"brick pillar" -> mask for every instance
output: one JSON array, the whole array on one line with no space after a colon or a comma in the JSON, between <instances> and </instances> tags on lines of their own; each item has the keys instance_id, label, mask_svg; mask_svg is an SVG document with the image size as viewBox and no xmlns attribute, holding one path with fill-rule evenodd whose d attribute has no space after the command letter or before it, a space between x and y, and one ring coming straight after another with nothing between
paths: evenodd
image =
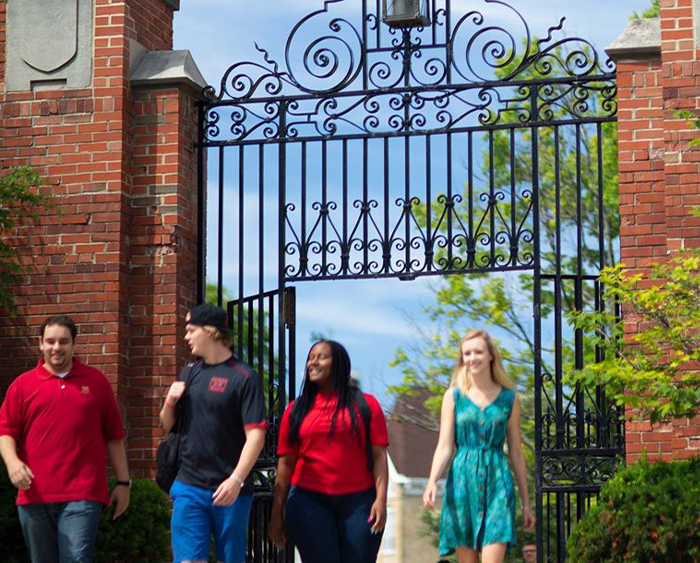
<instances>
[{"instance_id":1,"label":"brick pillar","mask_svg":"<svg viewBox=\"0 0 700 563\"><path fill-rule=\"evenodd\" d=\"M674 250L700 246L700 220L688 215L689 210L700 203L700 151L689 148L689 141L699 134L683 120L675 117L674 109L700 110L700 69L697 26L700 21L700 15L692 0L661 0L661 18L632 21L624 32L606 51L616 61L618 78L619 168L621 231L621 260L633 272L648 273L652 263L662 261ZM653 427L647 422L630 422L627 426L627 460L632 461L644 453L667 459L688 457L700 453L700 420L682 420ZM628 319L625 331L633 335L639 328L634 319Z\"/></svg>"},{"instance_id":2,"label":"brick pillar","mask_svg":"<svg viewBox=\"0 0 700 563\"><path fill-rule=\"evenodd\" d=\"M11 234L31 269L16 292L18 315L12 318L0 311L0 397L13 378L36 363L38 355L36 333L46 315L65 313L74 317L80 328L77 351L83 361L102 369L114 385L127 427L129 456L136 474L147 473L153 466L154 447L160 432L156 421L163 391L188 357L182 344L184 312L195 303L196 280L194 276L197 242L196 160L193 148L197 123L194 104L204 82L187 52L172 52L172 17L178 6L178 0L94 0L91 48L92 64L87 87L53 86L14 91L6 84L6 31L8 3L0 3L0 172L16 165L34 166L46 180L44 190L53 196L58 208L43 212L39 226L19 228Z\"/></svg>"}]
</instances>

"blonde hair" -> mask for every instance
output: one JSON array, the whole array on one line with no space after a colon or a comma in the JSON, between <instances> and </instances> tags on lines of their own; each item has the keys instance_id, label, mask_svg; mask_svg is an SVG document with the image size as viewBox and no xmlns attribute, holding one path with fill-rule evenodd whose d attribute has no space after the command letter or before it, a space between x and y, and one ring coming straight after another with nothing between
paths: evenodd
<instances>
[{"instance_id":1,"label":"blonde hair","mask_svg":"<svg viewBox=\"0 0 700 563\"><path fill-rule=\"evenodd\" d=\"M210 337L215 341L220 342L227 347L231 347L233 340L233 335L224 332L212 326L205 325L201 327L210 335Z\"/></svg>"},{"instance_id":2,"label":"blonde hair","mask_svg":"<svg viewBox=\"0 0 700 563\"><path fill-rule=\"evenodd\" d=\"M486 342L487 348L492 358L490 365L490 369L492 380L502 386L509 389L513 389L515 385L505 371L499 351L493 342L489 334L483 330L472 330L460 341L457 361L452 373L451 386L459 388L463 393L467 393L472 384L468 369L463 360L462 347L465 342L477 338L481 338Z\"/></svg>"}]
</instances>

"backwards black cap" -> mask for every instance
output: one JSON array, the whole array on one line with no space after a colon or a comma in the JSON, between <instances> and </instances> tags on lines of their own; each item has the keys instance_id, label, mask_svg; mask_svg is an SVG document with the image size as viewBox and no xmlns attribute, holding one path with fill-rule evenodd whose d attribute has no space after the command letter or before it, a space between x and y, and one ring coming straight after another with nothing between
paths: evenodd
<instances>
[{"instance_id":1,"label":"backwards black cap","mask_svg":"<svg viewBox=\"0 0 700 563\"><path fill-rule=\"evenodd\" d=\"M190 311L190 315L187 323L200 326L211 326L227 334L231 333L227 326L227 316L225 311L219 307L209 303L205 303L196 306Z\"/></svg>"}]
</instances>

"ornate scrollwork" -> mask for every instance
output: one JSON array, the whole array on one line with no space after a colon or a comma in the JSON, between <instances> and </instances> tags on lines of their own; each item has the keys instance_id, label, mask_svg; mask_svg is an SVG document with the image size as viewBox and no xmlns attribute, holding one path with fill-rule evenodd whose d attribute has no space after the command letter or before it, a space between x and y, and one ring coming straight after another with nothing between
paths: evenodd
<instances>
[{"instance_id":1,"label":"ornate scrollwork","mask_svg":"<svg viewBox=\"0 0 700 563\"><path fill-rule=\"evenodd\" d=\"M516 203L517 209L504 210L506 195L501 191L480 194L476 199L478 218L469 228L468 206L463 194L439 195L430 205L433 218L429 229L425 219L425 204L416 196L395 198L393 204L375 199L357 199L345 210L346 220L337 202L288 203L285 208L285 221L288 235L285 250L287 257L285 275L290 280L342 277L368 277L426 273L440 273L491 268L510 269L532 266L534 258L530 248L532 240L532 203L529 190L522 190ZM309 227L302 230L300 213L305 204L308 208L307 223Z\"/></svg>"},{"instance_id":2,"label":"ornate scrollwork","mask_svg":"<svg viewBox=\"0 0 700 563\"><path fill-rule=\"evenodd\" d=\"M237 62L226 71L217 90L209 85L205 90L205 137L232 141L293 139L391 132L445 130L459 126L546 123L568 118L612 116L616 112L614 70L611 61L602 62L590 42L574 37L555 38L563 29L564 18L548 29L546 38L535 40L522 14L502 0L483 0L488 10L474 11L450 20L451 0L436 0L433 22L423 28L398 30L381 25L376 3L363 0L365 19L338 14L341 3L354 0L326 0L324 7L305 16L293 28L285 43L282 65L267 50L256 45L263 62ZM496 11L506 11L518 24L519 29L509 29L489 22ZM222 104L235 104L229 134L223 135L220 125Z\"/></svg>"},{"instance_id":3,"label":"ornate scrollwork","mask_svg":"<svg viewBox=\"0 0 700 563\"><path fill-rule=\"evenodd\" d=\"M596 488L600 486L613 477L619 466L625 462L622 455L613 456L597 454L593 451L583 451L552 455L544 454L541 459L542 467L542 483L544 487L571 491Z\"/></svg>"}]
</instances>

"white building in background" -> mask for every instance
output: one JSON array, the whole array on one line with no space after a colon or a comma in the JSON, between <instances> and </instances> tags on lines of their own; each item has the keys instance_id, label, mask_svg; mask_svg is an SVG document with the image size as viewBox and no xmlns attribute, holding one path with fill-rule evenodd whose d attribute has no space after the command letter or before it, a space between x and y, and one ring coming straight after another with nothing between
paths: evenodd
<instances>
[{"instance_id":1,"label":"white building in background","mask_svg":"<svg viewBox=\"0 0 700 563\"><path fill-rule=\"evenodd\" d=\"M436 421L423 405L428 393L422 393L416 397L402 396L397 401L393 412L387 419L389 438L389 476L387 522L377 563L438 563L438 549L433 545L434 537L426 533L427 526L421 521L421 513L423 509L422 496L428 479L433 452L437 443L438 433L425 427L437 427ZM438 483L438 493L441 498L444 479Z\"/></svg>"}]
</instances>

